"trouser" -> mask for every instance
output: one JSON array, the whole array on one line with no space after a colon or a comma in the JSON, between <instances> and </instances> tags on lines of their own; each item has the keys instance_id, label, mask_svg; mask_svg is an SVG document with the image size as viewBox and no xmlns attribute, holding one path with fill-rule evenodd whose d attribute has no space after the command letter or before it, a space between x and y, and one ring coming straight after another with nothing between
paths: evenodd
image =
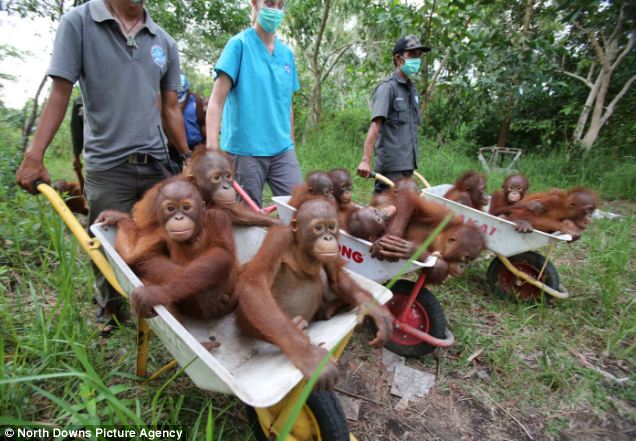
<instances>
[{"instance_id":1,"label":"trouser","mask_svg":"<svg viewBox=\"0 0 636 441\"><path fill-rule=\"evenodd\" d=\"M395 182L400 179L407 177L411 177L413 174L413 169L409 170L395 171L388 172L380 171L375 171L378 173L386 177L392 181ZM390 187L381 181L375 179L374 193L380 193Z\"/></svg>"},{"instance_id":2,"label":"trouser","mask_svg":"<svg viewBox=\"0 0 636 441\"><path fill-rule=\"evenodd\" d=\"M92 171L88 170L86 174L84 191L89 207L88 224L92 225L100 213L105 210L110 209L126 212L130 212L134 203L141 198L146 190L166 177L165 171L161 169L158 162L152 161L145 164L134 164L126 162L110 169L102 171ZM126 311L121 309L125 302L123 297L109 284L94 264L93 269L95 274L96 294L96 300L99 306L107 309L112 313L123 319L126 315Z\"/></svg>"},{"instance_id":3,"label":"trouser","mask_svg":"<svg viewBox=\"0 0 636 441\"><path fill-rule=\"evenodd\" d=\"M302 184L302 176L296 154L294 150L291 149L274 156L253 156L229 155L234 162L236 178L237 181L246 192L251 199L260 207L262 207L262 194L265 182L267 182L271 189L274 196L279 196L290 195L294 186Z\"/></svg>"}]
</instances>

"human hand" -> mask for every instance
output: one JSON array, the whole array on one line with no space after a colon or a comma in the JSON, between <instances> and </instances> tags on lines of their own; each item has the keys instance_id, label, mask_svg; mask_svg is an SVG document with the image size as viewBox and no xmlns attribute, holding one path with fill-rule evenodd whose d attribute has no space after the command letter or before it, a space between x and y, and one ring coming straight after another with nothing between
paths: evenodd
<instances>
[{"instance_id":1,"label":"human hand","mask_svg":"<svg viewBox=\"0 0 636 441\"><path fill-rule=\"evenodd\" d=\"M22 188L32 194L38 194L38 190L34 185L37 181L41 181L50 185L50 177L42 159L33 157L26 153L22 163L16 174L16 183Z\"/></svg>"},{"instance_id":2,"label":"human hand","mask_svg":"<svg viewBox=\"0 0 636 441\"><path fill-rule=\"evenodd\" d=\"M367 159L363 159L358 166L357 171L358 176L365 178L369 178L371 175L371 170L370 161Z\"/></svg>"}]
</instances>

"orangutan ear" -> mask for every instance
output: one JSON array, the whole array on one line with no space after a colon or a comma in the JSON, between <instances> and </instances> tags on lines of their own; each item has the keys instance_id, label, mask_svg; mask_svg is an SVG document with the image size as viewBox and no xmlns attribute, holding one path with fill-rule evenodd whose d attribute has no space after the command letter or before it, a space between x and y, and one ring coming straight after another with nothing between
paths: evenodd
<instances>
[{"instance_id":1,"label":"orangutan ear","mask_svg":"<svg viewBox=\"0 0 636 441\"><path fill-rule=\"evenodd\" d=\"M296 219L292 219L289 224L293 232L297 232L298 228L297 220Z\"/></svg>"},{"instance_id":2,"label":"orangutan ear","mask_svg":"<svg viewBox=\"0 0 636 441\"><path fill-rule=\"evenodd\" d=\"M193 181L194 177L194 172L193 174L192 168L191 161L187 161L189 162L183 165L182 174L183 177L190 181Z\"/></svg>"}]
</instances>

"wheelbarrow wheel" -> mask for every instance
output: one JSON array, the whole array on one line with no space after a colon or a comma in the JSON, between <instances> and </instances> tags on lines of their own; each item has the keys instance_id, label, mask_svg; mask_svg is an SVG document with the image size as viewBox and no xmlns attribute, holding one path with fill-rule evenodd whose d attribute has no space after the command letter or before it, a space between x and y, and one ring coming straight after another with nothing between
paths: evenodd
<instances>
[{"instance_id":1,"label":"wheelbarrow wheel","mask_svg":"<svg viewBox=\"0 0 636 441\"><path fill-rule=\"evenodd\" d=\"M418 294L412 306L406 316L406 323L411 326L438 338L444 339L446 335L446 320L442 306L433 294L427 289L423 287ZM418 338L405 333L395 328L390 340L386 345L387 349L401 356L414 357L427 354L433 351L436 347L422 341ZM401 316L408 302L409 297L416 283L406 280L400 280L392 287L393 297L387 304L391 312L396 318Z\"/></svg>"},{"instance_id":2,"label":"wheelbarrow wheel","mask_svg":"<svg viewBox=\"0 0 636 441\"><path fill-rule=\"evenodd\" d=\"M541 289L523 281L510 272L496 256L488 267L487 278L490 289L499 296L504 297L513 297L523 301L536 302L541 301L541 297L545 297L546 303L551 303L554 297L544 293ZM529 251L508 258L511 263L519 270L527 274L531 277L558 291L560 287L559 275L554 265L541 254L535 251ZM545 268L539 278L539 275L545 264Z\"/></svg>"},{"instance_id":3,"label":"wheelbarrow wheel","mask_svg":"<svg viewBox=\"0 0 636 441\"><path fill-rule=\"evenodd\" d=\"M291 433L297 440L304 441L320 440L349 441L350 437L346 418L338 399L333 392L315 391L310 395L293 428ZM271 435L276 435L268 426L267 422L260 419L255 409L250 406L246 406L247 416L255 439L259 441L269 441ZM267 412L271 412L272 421L279 414L285 404L280 404L266 409Z\"/></svg>"}]
</instances>

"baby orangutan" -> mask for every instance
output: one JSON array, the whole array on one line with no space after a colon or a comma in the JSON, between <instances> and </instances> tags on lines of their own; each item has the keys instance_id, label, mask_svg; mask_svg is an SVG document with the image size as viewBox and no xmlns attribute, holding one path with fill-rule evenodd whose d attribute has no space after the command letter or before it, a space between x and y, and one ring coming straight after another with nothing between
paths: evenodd
<instances>
[{"instance_id":1,"label":"baby orangutan","mask_svg":"<svg viewBox=\"0 0 636 441\"><path fill-rule=\"evenodd\" d=\"M483 211L484 206L488 204L489 198L485 191L486 187L486 180L485 176L473 171L470 171L465 173L456 180L453 186L443 197L475 209Z\"/></svg>"},{"instance_id":2,"label":"baby orangutan","mask_svg":"<svg viewBox=\"0 0 636 441\"><path fill-rule=\"evenodd\" d=\"M509 219L514 222L526 221L534 228L549 233L559 231L572 236L572 240L577 240L592 221L592 215L598 204L598 197L592 190L579 187L566 191L556 189L546 192L529 194L517 204L509 207L510 213ZM527 205L531 202L540 203L544 209L544 214L538 214Z\"/></svg>"},{"instance_id":3,"label":"baby orangutan","mask_svg":"<svg viewBox=\"0 0 636 441\"><path fill-rule=\"evenodd\" d=\"M520 202L525 196L529 187L529 181L524 175L516 174L507 177L502 185L502 190L494 192L490 200L489 214L507 219L510 214L510 208L513 206L520 208L525 207L532 211L538 215L545 213L545 208L540 201L527 201L523 203ZM523 233L533 232L532 224L524 220L518 219L515 222L517 226L516 230Z\"/></svg>"},{"instance_id":4,"label":"baby orangutan","mask_svg":"<svg viewBox=\"0 0 636 441\"><path fill-rule=\"evenodd\" d=\"M308 175L304 184L298 185L293 189L291 198L288 203L291 207L298 208L304 201L317 197L322 197L330 201L335 201L333 193L333 183L330 177L327 173L320 171L314 171Z\"/></svg>"},{"instance_id":5,"label":"baby orangutan","mask_svg":"<svg viewBox=\"0 0 636 441\"><path fill-rule=\"evenodd\" d=\"M376 338L369 343L377 347L384 345L392 333L392 317L387 308L377 303L369 292L360 287L343 269L344 261L339 257L337 212L334 204L318 197L307 201L300 206L295 217L287 227L278 226L270 229L260 249L252 261L246 264L238 280L235 291L239 301L237 312L237 323L246 334L259 337L276 345L308 379L326 354L327 350L312 343L302 329L315 318L328 290L346 304L360 307L361 313L370 316L375 322L377 329ZM339 377L338 370L333 361L329 361L319 378L316 387L320 389L333 389Z\"/></svg>"},{"instance_id":6,"label":"baby orangutan","mask_svg":"<svg viewBox=\"0 0 636 441\"><path fill-rule=\"evenodd\" d=\"M191 163L184 168L183 176L194 184L200 192L203 199L208 207L224 209L229 215L233 224L239 225L260 226L268 227L274 225L278 225L282 223L279 219L272 218L262 213L254 211L241 202L236 200L236 192L233 186L234 178L234 171L230 160L224 152L202 149L195 149Z\"/></svg>"},{"instance_id":7,"label":"baby orangutan","mask_svg":"<svg viewBox=\"0 0 636 441\"><path fill-rule=\"evenodd\" d=\"M333 184L333 195L337 205L340 228L346 229L348 225L350 216L359 208L352 200L352 180L349 172L345 169L334 169L328 172Z\"/></svg>"},{"instance_id":8,"label":"baby orangutan","mask_svg":"<svg viewBox=\"0 0 636 441\"><path fill-rule=\"evenodd\" d=\"M219 317L231 311L235 305L233 290L236 277L237 263L230 219L227 213L218 209L206 209L200 194L192 184L178 176L161 182L152 187L133 209L133 219L126 213L109 210L102 212L95 222L118 226L115 247L122 257L140 277L145 285L134 289L132 297L132 305L139 315L146 318L155 316L154 305L165 305L178 319L183 314L203 319Z\"/></svg>"},{"instance_id":9,"label":"baby orangutan","mask_svg":"<svg viewBox=\"0 0 636 441\"><path fill-rule=\"evenodd\" d=\"M450 212L447 208L437 203L423 199L418 194L417 188L407 182L396 185L396 190L388 189L374 200L386 204L395 203L396 213L391 219L384 235L373 243L371 251L373 257L390 260L407 259L415 253L419 245L425 241ZM449 276L460 276L470 262L477 258L485 246L485 240L480 230L474 225L462 224L458 217L454 217L434 240L427 251L438 258L434 267L426 269L427 283L441 283Z\"/></svg>"}]
</instances>

